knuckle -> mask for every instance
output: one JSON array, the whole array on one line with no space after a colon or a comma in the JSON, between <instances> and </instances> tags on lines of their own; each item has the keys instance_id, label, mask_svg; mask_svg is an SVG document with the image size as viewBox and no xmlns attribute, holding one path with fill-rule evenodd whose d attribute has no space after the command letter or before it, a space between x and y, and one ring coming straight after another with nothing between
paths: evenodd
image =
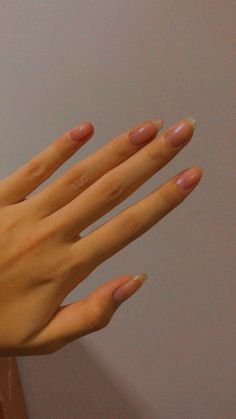
<instances>
[{"instance_id":1,"label":"knuckle","mask_svg":"<svg viewBox=\"0 0 236 419\"><path fill-rule=\"evenodd\" d=\"M166 205L166 206L171 208L175 206L176 204L176 198L174 194L173 195L173 191L168 188L160 188L159 191L159 195L162 200Z\"/></svg>"},{"instance_id":2,"label":"knuckle","mask_svg":"<svg viewBox=\"0 0 236 419\"><path fill-rule=\"evenodd\" d=\"M73 175L73 172L71 177L70 175L70 178L66 180L66 189L70 191L70 193L76 192L77 193L84 191L91 183L91 180L89 175L88 172L84 171L85 172L78 173L78 168Z\"/></svg>"},{"instance_id":3,"label":"knuckle","mask_svg":"<svg viewBox=\"0 0 236 419\"><path fill-rule=\"evenodd\" d=\"M115 201L119 199L122 193L122 187L121 182L117 174L113 173L109 173L109 176L106 176L102 181L98 191L101 193L106 202L110 203Z\"/></svg>"},{"instance_id":4,"label":"knuckle","mask_svg":"<svg viewBox=\"0 0 236 419\"><path fill-rule=\"evenodd\" d=\"M150 145L150 147L147 147L146 151L148 159L155 163L158 167L162 167L166 162L167 161L167 157L166 152L163 147L159 146L161 145L159 144L154 141Z\"/></svg>"},{"instance_id":5,"label":"knuckle","mask_svg":"<svg viewBox=\"0 0 236 419\"><path fill-rule=\"evenodd\" d=\"M26 169L26 176L28 176L34 179L40 179L46 171L46 168L42 161L39 162L37 159L33 159L27 164Z\"/></svg>"},{"instance_id":6,"label":"knuckle","mask_svg":"<svg viewBox=\"0 0 236 419\"><path fill-rule=\"evenodd\" d=\"M118 161L121 162L127 159L128 153L127 147L126 147L121 143L120 139L116 140L113 140L110 144L112 151L112 155L116 156L116 159L118 156Z\"/></svg>"},{"instance_id":7,"label":"knuckle","mask_svg":"<svg viewBox=\"0 0 236 419\"><path fill-rule=\"evenodd\" d=\"M120 226L122 233L123 231L126 238L130 238L135 237L138 232L139 232L141 228L141 223L140 218L137 213L136 215L134 212L128 212L124 213L120 221Z\"/></svg>"}]
</instances>

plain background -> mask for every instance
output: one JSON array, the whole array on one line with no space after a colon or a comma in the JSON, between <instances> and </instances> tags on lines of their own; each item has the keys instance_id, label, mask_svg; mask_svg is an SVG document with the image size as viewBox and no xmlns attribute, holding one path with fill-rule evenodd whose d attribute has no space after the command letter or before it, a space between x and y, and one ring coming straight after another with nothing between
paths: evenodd
<instances>
[{"instance_id":1,"label":"plain background","mask_svg":"<svg viewBox=\"0 0 236 419\"><path fill-rule=\"evenodd\" d=\"M64 300L65 304L81 298L100 284L121 274L147 272L150 278L142 289L120 307L107 328L72 343L52 355L17 358L30 419L236 419L236 355L235 218L235 87L235 47L236 1L144 0L101 0L97 1L59 0L7 0L0 2L0 66L1 178L7 176L49 145L55 138L84 120L90 120L96 129L92 139L39 188L37 192L62 174L75 163L92 153L123 131L146 119L164 118L166 127L189 114L197 118L198 125L192 141L178 156L115 209L84 231L84 235L149 193L178 172L194 165L203 166L204 174L200 184L184 202L147 232L103 264Z\"/></svg>"}]
</instances>

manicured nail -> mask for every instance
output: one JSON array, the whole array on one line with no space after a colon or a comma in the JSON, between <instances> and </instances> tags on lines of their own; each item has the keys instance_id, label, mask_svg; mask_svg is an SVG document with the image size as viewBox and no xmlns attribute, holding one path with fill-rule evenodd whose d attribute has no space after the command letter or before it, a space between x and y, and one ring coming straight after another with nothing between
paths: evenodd
<instances>
[{"instance_id":1,"label":"manicured nail","mask_svg":"<svg viewBox=\"0 0 236 419\"><path fill-rule=\"evenodd\" d=\"M197 122L195 117L191 116L187 116L189 117L184 118L190 121L192 125L193 129L193 132L196 128Z\"/></svg>"},{"instance_id":2,"label":"manicured nail","mask_svg":"<svg viewBox=\"0 0 236 419\"><path fill-rule=\"evenodd\" d=\"M198 167L199 168L191 168L179 173L175 179L177 185L178 185L184 190L194 186L198 183L202 176L203 172L202 173L202 168Z\"/></svg>"},{"instance_id":3,"label":"manicured nail","mask_svg":"<svg viewBox=\"0 0 236 419\"><path fill-rule=\"evenodd\" d=\"M165 121L161 120L152 120L150 121L146 121L135 126L129 133L129 138L132 143L137 145L142 144L149 140L154 138L158 131L159 130L163 127Z\"/></svg>"},{"instance_id":4,"label":"manicured nail","mask_svg":"<svg viewBox=\"0 0 236 419\"><path fill-rule=\"evenodd\" d=\"M130 279L133 281L141 281L141 285L148 277L149 276L145 273L142 273L137 275Z\"/></svg>"},{"instance_id":5,"label":"manicured nail","mask_svg":"<svg viewBox=\"0 0 236 419\"><path fill-rule=\"evenodd\" d=\"M114 300L118 303L121 303L131 296L133 294L141 287L148 277L147 274L143 273L137 275L133 277L127 282L116 290L113 295Z\"/></svg>"},{"instance_id":6,"label":"manicured nail","mask_svg":"<svg viewBox=\"0 0 236 419\"><path fill-rule=\"evenodd\" d=\"M73 141L79 142L83 142L85 140L90 138L94 131L92 124L89 122L84 122L82 123L73 129L69 131L70 137Z\"/></svg>"},{"instance_id":7,"label":"manicured nail","mask_svg":"<svg viewBox=\"0 0 236 419\"><path fill-rule=\"evenodd\" d=\"M191 117L187 117L175 124L169 129L167 131L164 135L167 142L169 144L174 147L187 144L187 143L191 138L195 129L196 125L196 121L195 118Z\"/></svg>"}]
</instances>

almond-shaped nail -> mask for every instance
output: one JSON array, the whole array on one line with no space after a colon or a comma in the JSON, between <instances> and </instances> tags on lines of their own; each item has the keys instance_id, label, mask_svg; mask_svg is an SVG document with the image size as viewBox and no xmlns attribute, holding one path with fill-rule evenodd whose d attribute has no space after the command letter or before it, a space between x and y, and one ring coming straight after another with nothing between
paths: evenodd
<instances>
[{"instance_id":1,"label":"almond-shaped nail","mask_svg":"<svg viewBox=\"0 0 236 419\"><path fill-rule=\"evenodd\" d=\"M194 186L198 183L202 176L203 172L201 167L196 167L194 168L186 169L186 170L178 174L175 180L176 184L179 186L184 190Z\"/></svg>"},{"instance_id":2,"label":"almond-shaped nail","mask_svg":"<svg viewBox=\"0 0 236 419\"><path fill-rule=\"evenodd\" d=\"M167 143L174 147L185 145L191 138L195 129L196 125L196 119L193 117L187 117L182 120L178 122L168 129L165 134L165 138Z\"/></svg>"},{"instance_id":3,"label":"almond-shaped nail","mask_svg":"<svg viewBox=\"0 0 236 419\"><path fill-rule=\"evenodd\" d=\"M133 294L141 287L148 277L148 275L144 273L142 273L133 277L127 282L123 285L121 287L117 288L113 295L114 300L118 303L121 303L131 296Z\"/></svg>"},{"instance_id":4,"label":"almond-shaped nail","mask_svg":"<svg viewBox=\"0 0 236 419\"><path fill-rule=\"evenodd\" d=\"M160 130L163 126L165 121L161 120L152 120L150 121L146 121L135 126L129 133L129 139L132 143L137 145L142 144L143 144L149 140L154 139L159 129Z\"/></svg>"},{"instance_id":5,"label":"almond-shaped nail","mask_svg":"<svg viewBox=\"0 0 236 419\"><path fill-rule=\"evenodd\" d=\"M85 141L85 140L90 138L94 132L94 130L93 125L89 122L84 122L79 125L71 130L70 129L69 135L70 133L70 137L73 141L80 142L78 143Z\"/></svg>"}]
</instances>

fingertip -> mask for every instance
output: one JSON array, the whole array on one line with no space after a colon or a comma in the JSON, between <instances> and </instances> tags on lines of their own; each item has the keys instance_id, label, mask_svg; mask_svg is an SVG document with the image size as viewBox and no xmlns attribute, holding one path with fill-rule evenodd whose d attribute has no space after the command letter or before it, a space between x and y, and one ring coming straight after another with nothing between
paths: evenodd
<instances>
[{"instance_id":1,"label":"fingertip","mask_svg":"<svg viewBox=\"0 0 236 419\"><path fill-rule=\"evenodd\" d=\"M197 170L198 168L201 173L201 177L202 176L204 172L204 168L200 166L196 166Z\"/></svg>"},{"instance_id":2,"label":"fingertip","mask_svg":"<svg viewBox=\"0 0 236 419\"><path fill-rule=\"evenodd\" d=\"M89 135L93 135L94 131L94 127L92 123L90 121L86 121L87 125L88 124L90 131L91 134Z\"/></svg>"},{"instance_id":3,"label":"fingertip","mask_svg":"<svg viewBox=\"0 0 236 419\"><path fill-rule=\"evenodd\" d=\"M185 190L195 187L199 182L202 176L202 168L199 166L194 166L183 171L178 174L175 179L176 184Z\"/></svg>"},{"instance_id":4,"label":"fingertip","mask_svg":"<svg viewBox=\"0 0 236 419\"><path fill-rule=\"evenodd\" d=\"M73 141L80 142L78 143L83 142L90 138L93 134L94 132L94 128L92 124L88 121L84 121L86 122L83 122L76 127L69 131L70 137Z\"/></svg>"}]
</instances>

